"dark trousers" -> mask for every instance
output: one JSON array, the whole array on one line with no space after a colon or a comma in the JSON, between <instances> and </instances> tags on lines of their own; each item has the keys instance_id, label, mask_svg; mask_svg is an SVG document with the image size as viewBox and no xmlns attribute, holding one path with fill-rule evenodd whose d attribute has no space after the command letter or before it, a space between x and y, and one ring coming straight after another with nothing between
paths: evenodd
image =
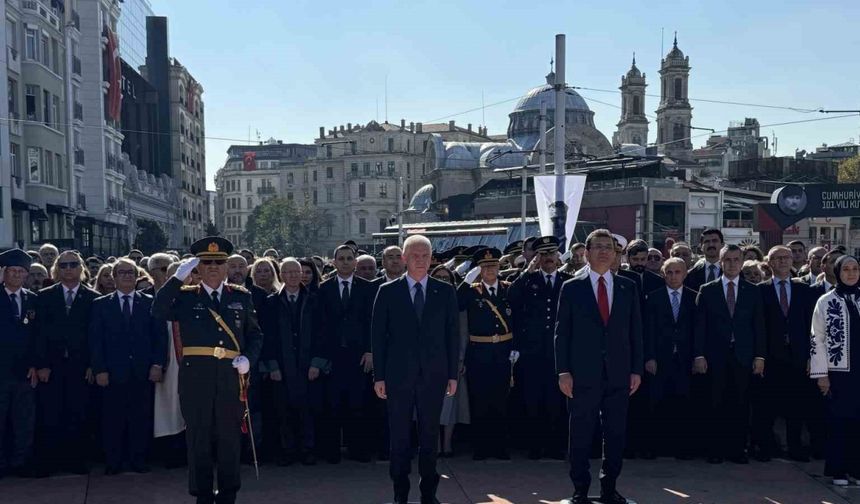
<instances>
[{"instance_id":1,"label":"dark trousers","mask_svg":"<svg viewBox=\"0 0 860 504\"><path fill-rule=\"evenodd\" d=\"M278 420L280 448L283 454L292 456L310 452L314 449L314 424L306 394L299 398L291 397L289 391L289 384L284 381L272 382L274 403Z\"/></svg>"},{"instance_id":2,"label":"dark trousers","mask_svg":"<svg viewBox=\"0 0 860 504\"><path fill-rule=\"evenodd\" d=\"M186 438L188 453L189 477L189 493L203 499L211 498L214 484L213 470L217 472L218 502L232 502L240 486L241 421L244 409L240 400L238 374L233 368L229 359L219 360L208 357L185 357L181 364L179 380L180 402L181 410L186 423Z\"/></svg>"},{"instance_id":3,"label":"dark trousers","mask_svg":"<svg viewBox=\"0 0 860 504\"><path fill-rule=\"evenodd\" d=\"M436 472L437 446L440 418L447 382L431 384L418 382L413 388L405 389L387 388L388 417L390 434L390 476L394 485L395 499L405 501L408 496L410 486L409 475L411 473L413 412L417 414L418 452L421 496L423 501L432 499L435 495L440 475Z\"/></svg>"},{"instance_id":4,"label":"dark trousers","mask_svg":"<svg viewBox=\"0 0 860 504\"><path fill-rule=\"evenodd\" d=\"M29 461L32 447L35 424L35 391L26 380L10 381L0 381L0 472L8 467L19 468ZM6 430L7 426L11 428L11 432Z\"/></svg>"},{"instance_id":5,"label":"dark trousers","mask_svg":"<svg viewBox=\"0 0 860 504\"><path fill-rule=\"evenodd\" d=\"M322 378L322 413L319 418L317 430L317 446L324 457L331 459L339 459L342 442L346 444L351 457L358 458L368 457L371 441L364 403L364 386L367 377L359 365L362 352L347 348L339 348L332 359L332 371L329 376Z\"/></svg>"},{"instance_id":6,"label":"dark trousers","mask_svg":"<svg viewBox=\"0 0 860 504\"><path fill-rule=\"evenodd\" d=\"M102 408L102 430L105 461L108 468L120 469L125 462L138 467L145 465L150 438L152 434L153 384L147 379L131 377L125 383L111 383L104 388Z\"/></svg>"},{"instance_id":7,"label":"dark trousers","mask_svg":"<svg viewBox=\"0 0 860 504\"><path fill-rule=\"evenodd\" d=\"M689 421L692 437L690 448L693 455L701 456L705 456L709 453L712 444L709 437L709 431L705 430L705 426L710 426L710 413L712 409L711 400L712 393L710 375L694 374L690 377L689 414Z\"/></svg>"},{"instance_id":8,"label":"dark trousers","mask_svg":"<svg viewBox=\"0 0 860 504\"><path fill-rule=\"evenodd\" d=\"M604 382L590 386L574 382L573 398L568 400L569 412L569 443L570 477L577 492L587 493L591 483L589 456L591 449L595 428L599 417L602 425L603 435L603 463L600 476L602 493L611 493L615 488L616 481L621 472L626 438L626 428L629 392L629 387L609 387L604 375Z\"/></svg>"},{"instance_id":9,"label":"dark trousers","mask_svg":"<svg viewBox=\"0 0 860 504\"><path fill-rule=\"evenodd\" d=\"M643 429L645 449L662 454L666 453L676 456L691 456L693 452L692 445L694 441L690 427L689 377L682 382L681 373L690 373L690 366L688 362L681 363L675 355L672 361L658 363L657 376L651 377L650 404ZM641 388L636 395L642 394Z\"/></svg>"},{"instance_id":10,"label":"dark trousers","mask_svg":"<svg viewBox=\"0 0 860 504\"><path fill-rule=\"evenodd\" d=\"M371 449L381 457L387 458L389 453L390 438L387 414L387 406L386 401L378 398L375 393L373 386L373 377L368 377L365 389L365 413L368 423Z\"/></svg>"},{"instance_id":11,"label":"dark trousers","mask_svg":"<svg viewBox=\"0 0 860 504\"><path fill-rule=\"evenodd\" d=\"M632 456L646 452L653 449L652 443L648 438L648 426L651 403L652 387L653 376L648 373L643 373L641 382L637 393L629 398L627 425L627 435L625 443L625 451Z\"/></svg>"},{"instance_id":12,"label":"dark trousers","mask_svg":"<svg viewBox=\"0 0 860 504\"><path fill-rule=\"evenodd\" d=\"M521 355L516 365L519 369L518 377L524 400L526 417L525 433L530 450L542 450L549 453L563 453L566 448L567 426L565 399L558 386L558 380L553 360L537 355Z\"/></svg>"},{"instance_id":13,"label":"dark trousers","mask_svg":"<svg viewBox=\"0 0 860 504\"><path fill-rule=\"evenodd\" d=\"M789 364L772 359L767 363L765 376L758 383L758 390L751 393L752 398L753 439L760 449L768 453L778 452L779 446L774 431L774 423L777 416L784 417L786 425L786 444L790 453L797 454L802 453L802 430L805 423L809 431L811 446L821 448L820 433L815 420L816 394L819 394L815 381L808 378L804 369L793 367Z\"/></svg>"},{"instance_id":14,"label":"dark trousers","mask_svg":"<svg viewBox=\"0 0 860 504\"><path fill-rule=\"evenodd\" d=\"M709 370L712 390L710 416L707 423L708 429L705 431L709 437L710 444L709 455L715 457L736 457L744 454L750 429L749 389L752 370L750 366L740 363L731 352L727 358L725 366L721 369Z\"/></svg>"},{"instance_id":15,"label":"dark trousers","mask_svg":"<svg viewBox=\"0 0 860 504\"><path fill-rule=\"evenodd\" d=\"M475 454L484 455L505 451L507 447L507 399L510 388L511 365L509 359L511 347L510 343L470 343L466 355L466 371L468 378L471 421L471 429Z\"/></svg>"},{"instance_id":16,"label":"dark trousers","mask_svg":"<svg viewBox=\"0 0 860 504\"><path fill-rule=\"evenodd\" d=\"M52 367L49 382L40 384L37 388L37 418L41 420L38 425L36 439L36 456L43 470L50 472L60 469L82 470L86 468L89 453L87 423L90 388L85 379L86 368L66 360Z\"/></svg>"},{"instance_id":17,"label":"dark trousers","mask_svg":"<svg viewBox=\"0 0 860 504\"><path fill-rule=\"evenodd\" d=\"M834 477L843 478L847 475L860 479L860 397L858 397L856 371L844 372L830 372L830 378L831 384L830 393L827 399L827 440L825 473Z\"/></svg>"}]
</instances>

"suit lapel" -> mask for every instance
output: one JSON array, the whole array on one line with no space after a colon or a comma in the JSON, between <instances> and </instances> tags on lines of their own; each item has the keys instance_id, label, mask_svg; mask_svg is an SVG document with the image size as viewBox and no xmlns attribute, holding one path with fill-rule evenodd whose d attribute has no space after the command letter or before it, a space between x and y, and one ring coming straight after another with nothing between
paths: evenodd
<instances>
[{"instance_id":1,"label":"suit lapel","mask_svg":"<svg viewBox=\"0 0 860 504\"><path fill-rule=\"evenodd\" d=\"M592 315L596 321L602 325L603 321L601 317L593 287L592 287L590 275L588 275L580 280L581 297L585 298L586 311ZM610 312L610 320L611 318L611 310Z\"/></svg>"},{"instance_id":2,"label":"suit lapel","mask_svg":"<svg viewBox=\"0 0 860 504\"><path fill-rule=\"evenodd\" d=\"M428 310L432 308L438 300L438 286L434 285L434 284L428 276L426 297L423 312L428 314ZM421 322L422 326L426 318L422 316Z\"/></svg>"},{"instance_id":3,"label":"suit lapel","mask_svg":"<svg viewBox=\"0 0 860 504\"><path fill-rule=\"evenodd\" d=\"M401 297L403 297L405 304L405 308L409 315L416 325L420 325L414 306L408 282L405 275L401 279L396 281L400 283ZM425 311L426 309L427 302L425 296Z\"/></svg>"}]
</instances>

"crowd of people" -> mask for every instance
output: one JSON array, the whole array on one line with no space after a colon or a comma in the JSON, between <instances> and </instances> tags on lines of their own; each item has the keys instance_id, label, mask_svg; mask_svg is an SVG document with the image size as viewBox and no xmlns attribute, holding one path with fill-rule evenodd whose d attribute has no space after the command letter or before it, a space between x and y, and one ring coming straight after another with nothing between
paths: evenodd
<instances>
[{"instance_id":1,"label":"crowd of people","mask_svg":"<svg viewBox=\"0 0 860 504\"><path fill-rule=\"evenodd\" d=\"M708 463L825 459L825 473L840 487L860 479L860 365L850 351L854 333L860 330L860 265L842 247L807 249L801 240L773 247L765 254L755 246L726 245L720 229L705 229L697 245L669 241L662 250L600 229L566 248L552 235L509 243L503 250L479 245L434 251L425 237L411 237L403 248L391 245L375 258L348 240L329 257L293 257L269 248L261 256L216 237L202 239L186 254L168 250L147 256L136 249L121 257L89 257L45 243L36 251L11 250L0 254L4 295L0 295L0 476L42 477L61 472L87 474L93 462L104 462L105 474L149 471L150 463L189 467L189 490L200 502L233 502L239 487L239 461L281 465L390 460L396 502L407 502L412 454L418 453L422 503L435 503L436 457L455 457L467 445L474 460L509 459L511 450L522 450L529 459L569 460L575 504L587 502L590 457L604 457L600 491L605 503L626 503L615 487L624 458L704 458Z\"/></svg>"}]
</instances>

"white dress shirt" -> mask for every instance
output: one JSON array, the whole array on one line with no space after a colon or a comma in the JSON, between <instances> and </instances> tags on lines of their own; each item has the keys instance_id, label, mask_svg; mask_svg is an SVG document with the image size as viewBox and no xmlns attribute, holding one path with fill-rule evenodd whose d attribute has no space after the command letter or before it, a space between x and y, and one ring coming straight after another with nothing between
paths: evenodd
<instances>
[{"instance_id":1,"label":"white dress shirt","mask_svg":"<svg viewBox=\"0 0 860 504\"><path fill-rule=\"evenodd\" d=\"M212 292L214 291L218 293L218 296L219 302L222 298L222 292L224 284L224 282L223 282L219 285L217 289L213 289L206 284L202 282L201 283L201 284L209 297L211 298Z\"/></svg>"},{"instance_id":2,"label":"white dress shirt","mask_svg":"<svg viewBox=\"0 0 860 504\"><path fill-rule=\"evenodd\" d=\"M350 294L352 294L352 286L354 275L351 275L347 278L342 278L336 275L340 295L342 298L344 287L343 282L346 282L350 290Z\"/></svg>"},{"instance_id":3,"label":"white dress shirt","mask_svg":"<svg viewBox=\"0 0 860 504\"><path fill-rule=\"evenodd\" d=\"M546 283L547 276L551 276L550 277L551 286L554 287L556 281L557 275L557 270L552 273L546 273L545 271L541 270L540 269L541 276L544 283Z\"/></svg>"},{"instance_id":4,"label":"white dress shirt","mask_svg":"<svg viewBox=\"0 0 860 504\"><path fill-rule=\"evenodd\" d=\"M598 274L592 270L589 270L588 274L591 282L596 301L598 298L598 278L603 277L605 281L605 285L607 292L608 303L611 314L611 312L613 297L613 276L611 272L607 271L601 275Z\"/></svg>"},{"instance_id":5,"label":"white dress shirt","mask_svg":"<svg viewBox=\"0 0 860 504\"><path fill-rule=\"evenodd\" d=\"M491 292L489 289L492 288L495 295L499 294L498 284L498 280L492 284L486 284L488 283L482 281L483 286L485 290L489 295Z\"/></svg>"},{"instance_id":6,"label":"white dress shirt","mask_svg":"<svg viewBox=\"0 0 860 504\"><path fill-rule=\"evenodd\" d=\"M671 289L673 288L667 286L667 290L671 305L672 295L673 291L678 293L679 304L682 300L683 298L683 286L677 289Z\"/></svg>"}]
</instances>

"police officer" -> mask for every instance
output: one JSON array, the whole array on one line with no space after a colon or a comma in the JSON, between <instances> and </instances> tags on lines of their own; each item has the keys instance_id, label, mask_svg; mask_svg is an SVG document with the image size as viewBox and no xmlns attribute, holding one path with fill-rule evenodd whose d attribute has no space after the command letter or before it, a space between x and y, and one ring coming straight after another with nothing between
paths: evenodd
<instances>
[{"instance_id":1,"label":"police officer","mask_svg":"<svg viewBox=\"0 0 860 504\"><path fill-rule=\"evenodd\" d=\"M480 267L480 281L470 284L463 282L458 290L460 310L466 312L469 341L466 353L465 364L469 379L471 416L473 430L474 460L483 460L491 456L503 460L510 460L506 445L507 413L507 398L510 387L513 367L512 361L513 335L512 310L508 302L509 283L498 279L500 251L494 248L486 248L477 252L472 258L472 264Z\"/></svg>"},{"instance_id":2,"label":"police officer","mask_svg":"<svg viewBox=\"0 0 860 504\"><path fill-rule=\"evenodd\" d=\"M564 414L564 397L558 389L554 353L554 336L556 313L562 284L573 277L557 270L557 260L559 253L559 240L554 236L545 236L537 239L534 246L537 255L528 265L526 271L513 282L508 292L508 298L515 313L514 328L514 349L521 355L518 361L520 382L523 392L527 421L527 434L529 438L529 459L539 459L542 455L563 461L567 426Z\"/></svg>"},{"instance_id":3,"label":"police officer","mask_svg":"<svg viewBox=\"0 0 860 504\"><path fill-rule=\"evenodd\" d=\"M33 258L18 248L0 254L0 266L3 270L2 279L4 287L0 291L0 355L0 478L8 471L23 476L32 446L35 417L35 396L34 389L37 383L36 371L32 366L32 356L29 350L33 342L32 338L35 315L36 294L23 287ZM7 424L11 428L11 432L6 431Z\"/></svg>"},{"instance_id":4,"label":"police officer","mask_svg":"<svg viewBox=\"0 0 860 504\"><path fill-rule=\"evenodd\" d=\"M516 266L516 261L521 255L523 248L523 240L518 240L508 244L502 251L502 256L500 259L500 270L499 277L507 280L509 275L519 271L519 270ZM506 269L501 269L506 266L507 265Z\"/></svg>"},{"instance_id":5,"label":"police officer","mask_svg":"<svg viewBox=\"0 0 860 504\"><path fill-rule=\"evenodd\" d=\"M178 322L183 346L180 368L180 404L187 426L186 431L189 471L189 493L196 497L198 504L232 504L240 487L240 462L241 426L244 408L240 395L240 375L245 375L256 362L261 349L262 339L250 293L242 286L224 283L227 277L227 259L233 249L232 243L221 237L206 237L192 244L191 252L196 256L181 263L173 277L157 292L152 310L154 316ZM196 267L202 276L200 285L183 286L183 282ZM213 490L213 469L217 471L217 496Z\"/></svg>"}]
</instances>

